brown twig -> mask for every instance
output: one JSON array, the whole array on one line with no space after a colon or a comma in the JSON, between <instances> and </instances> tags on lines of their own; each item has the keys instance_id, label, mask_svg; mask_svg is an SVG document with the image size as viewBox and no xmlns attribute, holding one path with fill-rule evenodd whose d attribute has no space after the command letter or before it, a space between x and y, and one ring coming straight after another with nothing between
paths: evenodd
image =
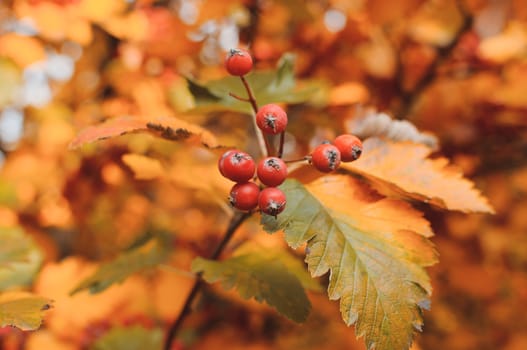
<instances>
[{"instance_id":1,"label":"brown twig","mask_svg":"<svg viewBox=\"0 0 527 350\"><path fill-rule=\"evenodd\" d=\"M201 278L201 273L198 273L195 281L185 301L183 308L178 317L169 328L164 346L164 350L170 350L173 342L179 330L185 319L191 311L192 304L203 284L203 280ZM210 257L211 260L217 260L232 237L235 232L246 219L250 217L251 213L237 213L230 221L222 240L218 245Z\"/></svg>"},{"instance_id":2,"label":"brown twig","mask_svg":"<svg viewBox=\"0 0 527 350\"><path fill-rule=\"evenodd\" d=\"M277 153L278 158L282 158L284 149L285 135L285 131L283 131L280 135L279 146L278 155Z\"/></svg>"}]
</instances>

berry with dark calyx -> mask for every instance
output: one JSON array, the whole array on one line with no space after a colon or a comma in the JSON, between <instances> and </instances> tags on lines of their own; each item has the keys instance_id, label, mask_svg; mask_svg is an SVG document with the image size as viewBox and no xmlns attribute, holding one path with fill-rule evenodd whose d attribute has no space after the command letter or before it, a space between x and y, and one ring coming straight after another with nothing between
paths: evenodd
<instances>
[{"instance_id":1,"label":"berry with dark calyx","mask_svg":"<svg viewBox=\"0 0 527 350\"><path fill-rule=\"evenodd\" d=\"M341 161L346 162L350 162L358 159L362 153L362 143L360 139L354 135L348 134L344 134L338 136L333 143L339 150L341 154Z\"/></svg>"},{"instance_id":2,"label":"berry with dark calyx","mask_svg":"<svg viewBox=\"0 0 527 350\"><path fill-rule=\"evenodd\" d=\"M251 55L247 51L240 49L231 49L229 52L225 61L225 68L231 75L236 76L242 76L248 73L252 70L253 62Z\"/></svg>"},{"instance_id":3,"label":"berry with dark calyx","mask_svg":"<svg viewBox=\"0 0 527 350\"><path fill-rule=\"evenodd\" d=\"M258 126L264 133L273 135L281 133L285 130L288 122L288 118L286 112L279 106L275 104L268 104L261 107L258 111L256 115L256 122Z\"/></svg>"},{"instance_id":4,"label":"berry with dark calyx","mask_svg":"<svg viewBox=\"0 0 527 350\"><path fill-rule=\"evenodd\" d=\"M278 186L284 182L287 176L287 166L283 160L279 158L275 157L268 157L263 159L258 163L257 170L257 175L259 179L264 185L273 187Z\"/></svg>"},{"instance_id":5,"label":"berry with dark calyx","mask_svg":"<svg viewBox=\"0 0 527 350\"><path fill-rule=\"evenodd\" d=\"M339 150L336 146L329 144L321 144L315 148L311 155L311 161L313 165L319 171L327 173L332 171L338 168L340 164L341 160L341 155Z\"/></svg>"},{"instance_id":6,"label":"berry with dark calyx","mask_svg":"<svg viewBox=\"0 0 527 350\"><path fill-rule=\"evenodd\" d=\"M242 151L238 150L234 150L225 152L219 162L219 169L221 174L225 177L235 182L246 182L250 180L254 175L256 166L254 161L252 157L248 154Z\"/></svg>"},{"instance_id":7,"label":"berry with dark calyx","mask_svg":"<svg viewBox=\"0 0 527 350\"><path fill-rule=\"evenodd\" d=\"M258 203L260 210L264 213L275 217L285 209L286 201L286 196L283 191L275 187L267 187L261 191L258 199Z\"/></svg>"},{"instance_id":8,"label":"berry with dark calyx","mask_svg":"<svg viewBox=\"0 0 527 350\"><path fill-rule=\"evenodd\" d=\"M229 200L232 206L240 210L245 211L249 211L254 209L257 207L260 190L258 186L252 182L247 182L243 183L238 183L233 186L230 192Z\"/></svg>"},{"instance_id":9,"label":"berry with dark calyx","mask_svg":"<svg viewBox=\"0 0 527 350\"><path fill-rule=\"evenodd\" d=\"M239 151L235 150L227 150L218 160L218 168L221 174L225 177L224 170L223 172L224 166L224 160L229 156Z\"/></svg>"}]
</instances>

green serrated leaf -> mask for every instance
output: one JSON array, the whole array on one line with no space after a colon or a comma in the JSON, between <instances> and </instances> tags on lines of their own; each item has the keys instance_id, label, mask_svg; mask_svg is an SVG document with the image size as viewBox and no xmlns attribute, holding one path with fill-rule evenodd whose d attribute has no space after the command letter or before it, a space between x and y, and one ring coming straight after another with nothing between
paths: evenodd
<instances>
[{"instance_id":1,"label":"green serrated leaf","mask_svg":"<svg viewBox=\"0 0 527 350\"><path fill-rule=\"evenodd\" d=\"M16 327L24 331L35 330L39 328L42 322L44 311L48 310L51 306L51 301L45 298L26 292L8 292L6 293L0 294L0 327L11 326Z\"/></svg>"},{"instance_id":2,"label":"green serrated leaf","mask_svg":"<svg viewBox=\"0 0 527 350\"><path fill-rule=\"evenodd\" d=\"M328 291L329 298L333 300L340 299L340 311L346 324L355 325L358 338L364 336L367 348L378 350L408 349L411 345L414 331L422 326L422 309L428 307L431 288L428 276L423 268L437 262L436 252L427 238L432 234L429 225L418 212L405 202L383 198L371 192L364 183L349 176L325 176L314 182L307 188L295 180L287 180L282 187L287 196L287 207L277 218L263 215L262 222L268 232L284 230L287 243L295 248L307 242L306 262L313 277L320 276L330 271Z\"/></svg>"},{"instance_id":3,"label":"green serrated leaf","mask_svg":"<svg viewBox=\"0 0 527 350\"><path fill-rule=\"evenodd\" d=\"M100 338L91 346L90 350L161 350L163 345L163 333L161 329L147 329L137 326L133 327L127 328L114 328Z\"/></svg>"},{"instance_id":4,"label":"green serrated leaf","mask_svg":"<svg viewBox=\"0 0 527 350\"><path fill-rule=\"evenodd\" d=\"M257 71L249 74L246 78L259 104L264 105L270 103L302 103L308 101L311 97L317 93L320 88L320 83L313 81L305 81L300 84L297 83L294 76L294 63L295 57L291 54L285 54L280 60L276 71ZM195 111L233 111L248 114L252 112L251 106L247 102L239 100L229 95L231 93L237 96L245 98L247 94L243 85L238 77L228 76L221 79L210 81L206 83L201 83L188 79L188 87L195 99Z\"/></svg>"},{"instance_id":5,"label":"green serrated leaf","mask_svg":"<svg viewBox=\"0 0 527 350\"><path fill-rule=\"evenodd\" d=\"M277 260L285 266L288 272L294 275L300 282L304 288L311 291L320 292L323 290L321 284L315 279L313 279L307 270L305 264L287 250L281 249L277 247L270 250L263 247L253 242L247 242L239 247L233 252L233 256L237 256L251 254L258 254L263 255L272 260Z\"/></svg>"},{"instance_id":6,"label":"green serrated leaf","mask_svg":"<svg viewBox=\"0 0 527 350\"><path fill-rule=\"evenodd\" d=\"M0 242L3 242L0 246L0 290L5 290L11 287L18 286L24 286L30 284L41 265L43 258L42 254L36 245L26 233L20 227L0 227Z\"/></svg>"},{"instance_id":7,"label":"green serrated leaf","mask_svg":"<svg viewBox=\"0 0 527 350\"><path fill-rule=\"evenodd\" d=\"M72 295L88 288L92 294L101 292L116 283L121 283L128 277L133 274L150 268L154 268L165 260L168 256L169 251L164 243L157 239L153 239L148 241L144 244L138 247L123 253L113 260L100 266L95 273L82 281L69 293Z\"/></svg>"},{"instance_id":8,"label":"green serrated leaf","mask_svg":"<svg viewBox=\"0 0 527 350\"><path fill-rule=\"evenodd\" d=\"M246 299L253 298L259 302L265 302L288 318L296 322L304 322L308 316L311 306L300 281L293 274L289 272L286 266L279 261L260 252L254 251L248 254L236 256L224 261L216 261L199 258L195 259L192 264L192 271L196 273L202 273L202 277L209 283L220 282L225 290L235 287L241 296Z\"/></svg>"}]
</instances>

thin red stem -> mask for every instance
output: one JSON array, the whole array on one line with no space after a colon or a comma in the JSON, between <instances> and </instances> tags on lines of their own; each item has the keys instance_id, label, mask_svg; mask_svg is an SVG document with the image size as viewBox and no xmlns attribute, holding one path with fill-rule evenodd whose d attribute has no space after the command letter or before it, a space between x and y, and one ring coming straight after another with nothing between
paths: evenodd
<instances>
[{"instance_id":1,"label":"thin red stem","mask_svg":"<svg viewBox=\"0 0 527 350\"><path fill-rule=\"evenodd\" d=\"M246 102L250 102L250 99L248 98L244 98L237 95L231 92L230 91L229 95L234 98L241 101Z\"/></svg>"},{"instance_id":2,"label":"thin red stem","mask_svg":"<svg viewBox=\"0 0 527 350\"><path fill-rule=\"evenodd\" d=\"M305 161L309 161L311 157L312 156L307 155L302 158L289 160L284 160L284 162L288 164L291 163L301 162Z\"/></svg>"},{"instance_id":3,"label":"thin red stem","mask_svg":"<svg viewBox=\"0 0 527 350\"><path fill-rule=\"evenodd\" d=\"M279 147L278 154L278 158L282 158L283 154L285 138L285 131L284 131L280 134Z\"/></svg>"},{"instance_id":4,"label":"thin red stem","mask_svg":"<svg viewBox=\"0 0 527 350\"><path fill-rule=\"evenodd\" d=\"M255 121L255 117L253 117L253 122L255 129L256 134L257 132L257 137L261 146L265 147L265 152L261 151L266 155L273 155L275 152L267 137L257 126ZM257 114L258 110L258 106L256 102L256 99L250 85L244 76L239 76L247 92L248 96L247 100L251 105L255 115Z\"/></svg>"},{"instance_id":5,"label":"thin red stem","mask_svg":"<svg viewBox=\"0 0 527 350\"><path fill-rule=\"evenodd\" d=\"M248 103L249 101L251 105L255 114L258 112L258 108L255 97L250 86L245 77L246 76L240 76L240 78L242 82L243 83L248 95Z\"/></svg>"}]
</instances>

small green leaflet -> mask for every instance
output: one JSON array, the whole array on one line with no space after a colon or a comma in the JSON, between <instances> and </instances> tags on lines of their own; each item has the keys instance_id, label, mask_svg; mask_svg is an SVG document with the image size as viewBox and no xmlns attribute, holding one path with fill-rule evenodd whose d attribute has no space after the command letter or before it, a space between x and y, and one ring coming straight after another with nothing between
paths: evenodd
<instances>
[{"instance_id":1,"label":"small green leaflet","mask_svg":"<svg viewBox=\"0 0 527 350\"><path fill-rule=\"evenodd\" d=\"M113 260L100 266L95 273L84 280L70 293L72 295L85 289L89 289L92 294L101 292L115 283L121 283L128 277L133 274L150 268L154 268L164 261L168 256L169 251L162 239L152 239L137 247L123 253Z\"/></svg>"},{"instance_id":2,"label":"small green leaflet","mask_svg":"<svg viewBox=\"0 0 527 350\"><path fill-rule=\"evenodd\" d=\"M364 337L368 349L383 350L399 350L408 349L412 342L414 330L420 330L422 325L422 308L428 308L431 286L424 267L434 264L437 259L435 250L427 238L432 234L429 225L418 212L405 202L381 197L370 190L365 183L350 177L336 175L323 177L309 185L309 190L297 181L288 179L281 187L287 195L287 207L277 218L263 215L262 222L268 233L284 229L286 240L291 247L296 248L307 242L306 261L312 276L316 277L330 272L328 291L329 298L333 300L340 299L340 309L344 322L348 325L355 325L357 337Z\"/></svg>"},{"instance_id":3,"label":"small green leaflet","mask_svg":"<svg viewBox=\"0 0 527 350\"><path fill-rule=\"evenodd\" d=\"M258 71L248 74L246 78L259 104L264 105L270 103L302 103L308 101L320 88L320 83L313 81L304 81L300 83L296 82L294 75L294 56L291 54L286 54L280 60L276 71ZM207 111L234 111L244 113L252 113L251 105L245 101L241 101L229 95L231 93L242 98L246 98L247 94L242 83L238 77L227 76L227 77L217 80L210 81L206 83L200 83L187 78L190 91L194 97L195 101L195 110L200 112Z\"/></svg>"},{"instance_id":4,"label":"small green leaflet","mask_svg":"<svg viewBox=\"0 0 527 350\"><path fill-rule=\"evenodd\" d=\"M8 292L6 293L0 294L0 327L13 326L25 331L34 330L38 329L42 323L43 313L51 307L51 301L45 298L26 292Z\"/></svg>"},{"instance_id":5,"label":"small green leaflet","mask_svg":"<svg viewBox=\"0 0 527 350\"><path fill-rule=\"evenodd\" d=\"M90 348L90 350L161 350L163 345L163 333L161 329L154 329L150 330L137 326L133 327L125 328L114 328L97 340Z\"/></svg>"},{"instance_id":6,"label":"small green leaflet","mask_svg":"<svg viewBox=\"0 0 527 350\"><path fill-rule=\"evenodd\" d=\"M192 264L192 271L196 273L202 273L202 278L210 283L221 281L223 288L228 289L235 287L241 296L246 299L253 298L259 302L265 302L288 318L296 322L304 322L310 311L311 305L300 280L278 259L274 256L266 254L264 249L252 249L248 252L223 261L216 261L199 258L195 259Z\"/></svg>"},{"instance_id":7,"label":"small green leaflet","mask_svg":"<svg viewBox=\"0 0 527 350\"><path fill-rule=\"evenodd\" d=\"M26 233L20 227L4 227L0 229L0 240L2 243L0 246L0 290L5 290L10 287L27 285L31 283L41 264L43 259L42 254L36 245Z\"/></svg>"}]
</instances>

